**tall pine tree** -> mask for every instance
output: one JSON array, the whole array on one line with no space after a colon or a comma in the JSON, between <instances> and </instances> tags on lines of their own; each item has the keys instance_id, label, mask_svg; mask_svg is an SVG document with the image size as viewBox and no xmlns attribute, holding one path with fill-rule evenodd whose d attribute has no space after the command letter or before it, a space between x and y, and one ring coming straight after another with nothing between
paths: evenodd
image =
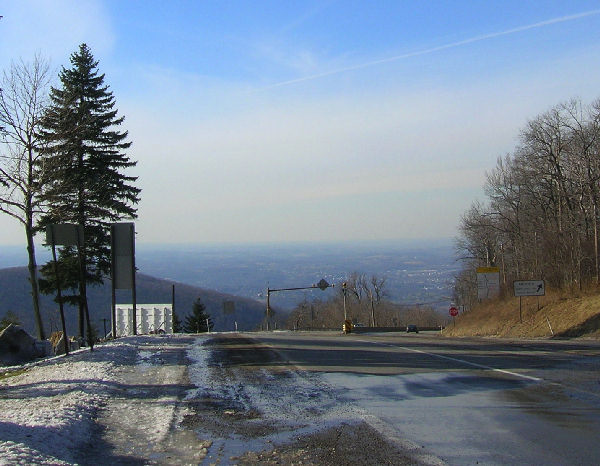
<instances>
[{"instance_id":1,"label":"tall pine tree","mask_svg":"<svg viewBox=\"0 0 600 466\"><path fill-rule=\"evenodd\" d=\"M110 223L137 217L135 206L139 200L140 190L132 185L138 177L124 175L124 170L135 166L137 162L131 161L125 153L132 143L127 140L128 132L118 130L125 118L116 114L114 95L104 83L104 74L99 74L98 63L85 43L70 57L71 67L62 69L59 75L61 88L52 88L50 96L51 103L42 121L41 138L45 141L44 163L52 169L47 171L51 176L42 196L50 207L48 213L41 220L40 227L53 223L75 223L84 226L85 240L82 249L87 280L78 289L79 319L79 334L83 337L83 308L87 306L86 283L101 283L110 270ZM65 248L60 251L59 261L70 274L65 280L66 287L79 275L79 270L69 265L75 263L72 259L76 252L71 248ZM44 290L55 289L56 282L51 263L40 269L46 280Z\"/></svg>"}]
</instances>

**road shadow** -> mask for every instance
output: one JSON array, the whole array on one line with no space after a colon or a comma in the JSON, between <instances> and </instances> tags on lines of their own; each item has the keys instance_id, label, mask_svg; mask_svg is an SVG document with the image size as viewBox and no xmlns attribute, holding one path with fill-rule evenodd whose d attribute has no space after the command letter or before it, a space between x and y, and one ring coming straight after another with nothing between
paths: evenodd
<instances>
[{"instance_id":1,"label":"road shadow","mask_svg":"<svg viewBox=\"0 0 600 466\"><path fill-rule=\"evenodd\" d=\"M69 464L94 465L100 464L141 466L148 463L143 458L127 457L113 454L111 446L96 436L92 436L95 440L93 450L102 453L99 455L90 452L88 443L81 444L78 440L82 438L79 431L83 426L72 424L66 425L70 429L54 426L30 426L2 421L0 421L0 430L2 434L2 441L14 443L11 449L16 450L21 449L20 445L24 446L23 456L35 455L35 459L31 458L32 464L50 464L62 462ZM64 441L58 444L47 439L60 439ZM40 458L43 454L47 458Z\"/></svg>"}]
</instances>

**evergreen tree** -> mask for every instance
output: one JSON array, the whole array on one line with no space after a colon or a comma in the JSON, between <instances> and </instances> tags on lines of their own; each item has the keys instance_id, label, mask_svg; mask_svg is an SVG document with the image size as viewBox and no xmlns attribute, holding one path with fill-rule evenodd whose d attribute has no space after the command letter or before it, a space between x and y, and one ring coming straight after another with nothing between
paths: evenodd
<instances>
[{"instance_id":1,"label":"evergreen tree","mask_svg":"<svg viewBox=\"0 0 600 466\"><path fill-rule=\"evenodd\" d=\"M192 314L185 317L184 327L183 328L185 333L201 333L209 331L213 328L213 323L209 315L205 312L206 306L201 302L201 298L197 298L195 302L193 303Z\"/></svg>"},{"instance_id":2,"label":"evergreen tree","mask_svg":"<svg viewBox=\"0 0 600 466\"><path fill-rule=\"evenodd\" d=\"M127 139L128 131L119 131L118 127L123 123L125 117L118 117L113 94L104 83L104 74L99 74L97 62L86 44L82 44L77 52L71 54L71 68L67 69L63 67L59 75L61 88L51 88L50 105L42 121L40 136L46 144L44 150L44 163L51 168L51 183L45 183L44 199L49 205L49 211L41 220L39 227L54 223L74 223L84 226L85 240L82 248L83 266L86 276L85 282L78 287L79 315L79 333L83 336L83 308L87 306L86 283L94 284L101 283L110 270L110 223L137 217L135 206L139 200L140 190L132 185L138 177L126 176L123 171L136 165L124 152L131 144ZM66 288L81 272L70 258L77 255L73 248L65 248L60 251L59 260L60 266L67 279L65 283ZM56 281L51 263L40 269L48 284Z\"/></svg>"}]
</instances>

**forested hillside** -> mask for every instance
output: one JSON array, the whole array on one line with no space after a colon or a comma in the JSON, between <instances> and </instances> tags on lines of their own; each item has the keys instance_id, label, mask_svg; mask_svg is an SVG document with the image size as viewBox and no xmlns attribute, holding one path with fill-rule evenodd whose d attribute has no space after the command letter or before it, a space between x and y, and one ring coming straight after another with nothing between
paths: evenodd
<instances>
[{"instance_id":1,"label":"forested hillside","mask_svg":"<svg viewBox=\"0 0 600 466\"><path fill-rule=\"evenodd\" d=\"M259 326L264 317L265 306L257 301L236 297L197 287L158 279L144 274L137 274L137 302L140 304L171 303L172 285L175 283L175 301L176 311L181 320L192 311L193 302L200 296L213 322L215 331L233 331L237 320L239 330L253 330ZM14 268L0 269L0 318L9 310L17 314L25 328L34 335L35 328L31 300L31 290L26 266ZM90 319L100 335L104 335L104 318L108 331L110 327L110 318L111 296L110 283L108 282L100 286L89 287L88 294ZM57 330L60 325L58 307L49 296L42 296L41 303L43 321L46 331ZM66 317L69 333L73 334L77 329L77 309L73 307L66 307ZM131 303L130 292L117 290L117 303ZM223 304L225 300L235 301L235 314L223 314Z\"/></svg>"},{"instance_id":2,"label":"forested hillside","mask_svg":"<svg viewBox=\"0 0 600 466\"><path fill-rule=\"evenodd\" d=\"M500 279L505 291L511 292L512 281L522 279L544 279L548 287L556 289L578 289L589 283L597 284L599 267L598 244L598 221L600 198L600 99L589 105L574 100L558 105L529 121L521 131L518 144L512 152L498 159L496 167L488 172L484 188L487 200L474 202L462 218L457 245L464 267L456 282L455 303L471 307L477 296L475 270L476 266L497 266L500 270Z\"/></svg>"}]
</instances>

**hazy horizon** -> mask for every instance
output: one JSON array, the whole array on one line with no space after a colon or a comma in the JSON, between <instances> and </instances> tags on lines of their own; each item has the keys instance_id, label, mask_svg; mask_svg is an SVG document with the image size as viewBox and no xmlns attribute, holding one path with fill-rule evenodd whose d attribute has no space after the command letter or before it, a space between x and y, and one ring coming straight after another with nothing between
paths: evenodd
<instances>
[{"instance_id":1,"label":"hazy horizon","mask_svg":"<svg viewBox=\"0 0 600 466\"><path fill-rule=\"evenodd\" d=\"M183 249L201 250L206 249L216 249L229 250L242 249L291 248L329 247L342 248L396 248L453 247L454 238L445 237L431 239L409 238L390 240L354 240L332 241L290 241L268 242L189 242L185 243L163 242L142 242L136 241L136 255L142 254L149 251L158 250L175 251ZM26 243L21 244L0 244L0 268L18 266L25 266L27 262ZM42 237L36 237L36 257L50 259L51 249L42 244ZM7 252L11 260L16 257L21 258L22 263L10 265L5 265Z\"/></svg>"}]
</instances>

